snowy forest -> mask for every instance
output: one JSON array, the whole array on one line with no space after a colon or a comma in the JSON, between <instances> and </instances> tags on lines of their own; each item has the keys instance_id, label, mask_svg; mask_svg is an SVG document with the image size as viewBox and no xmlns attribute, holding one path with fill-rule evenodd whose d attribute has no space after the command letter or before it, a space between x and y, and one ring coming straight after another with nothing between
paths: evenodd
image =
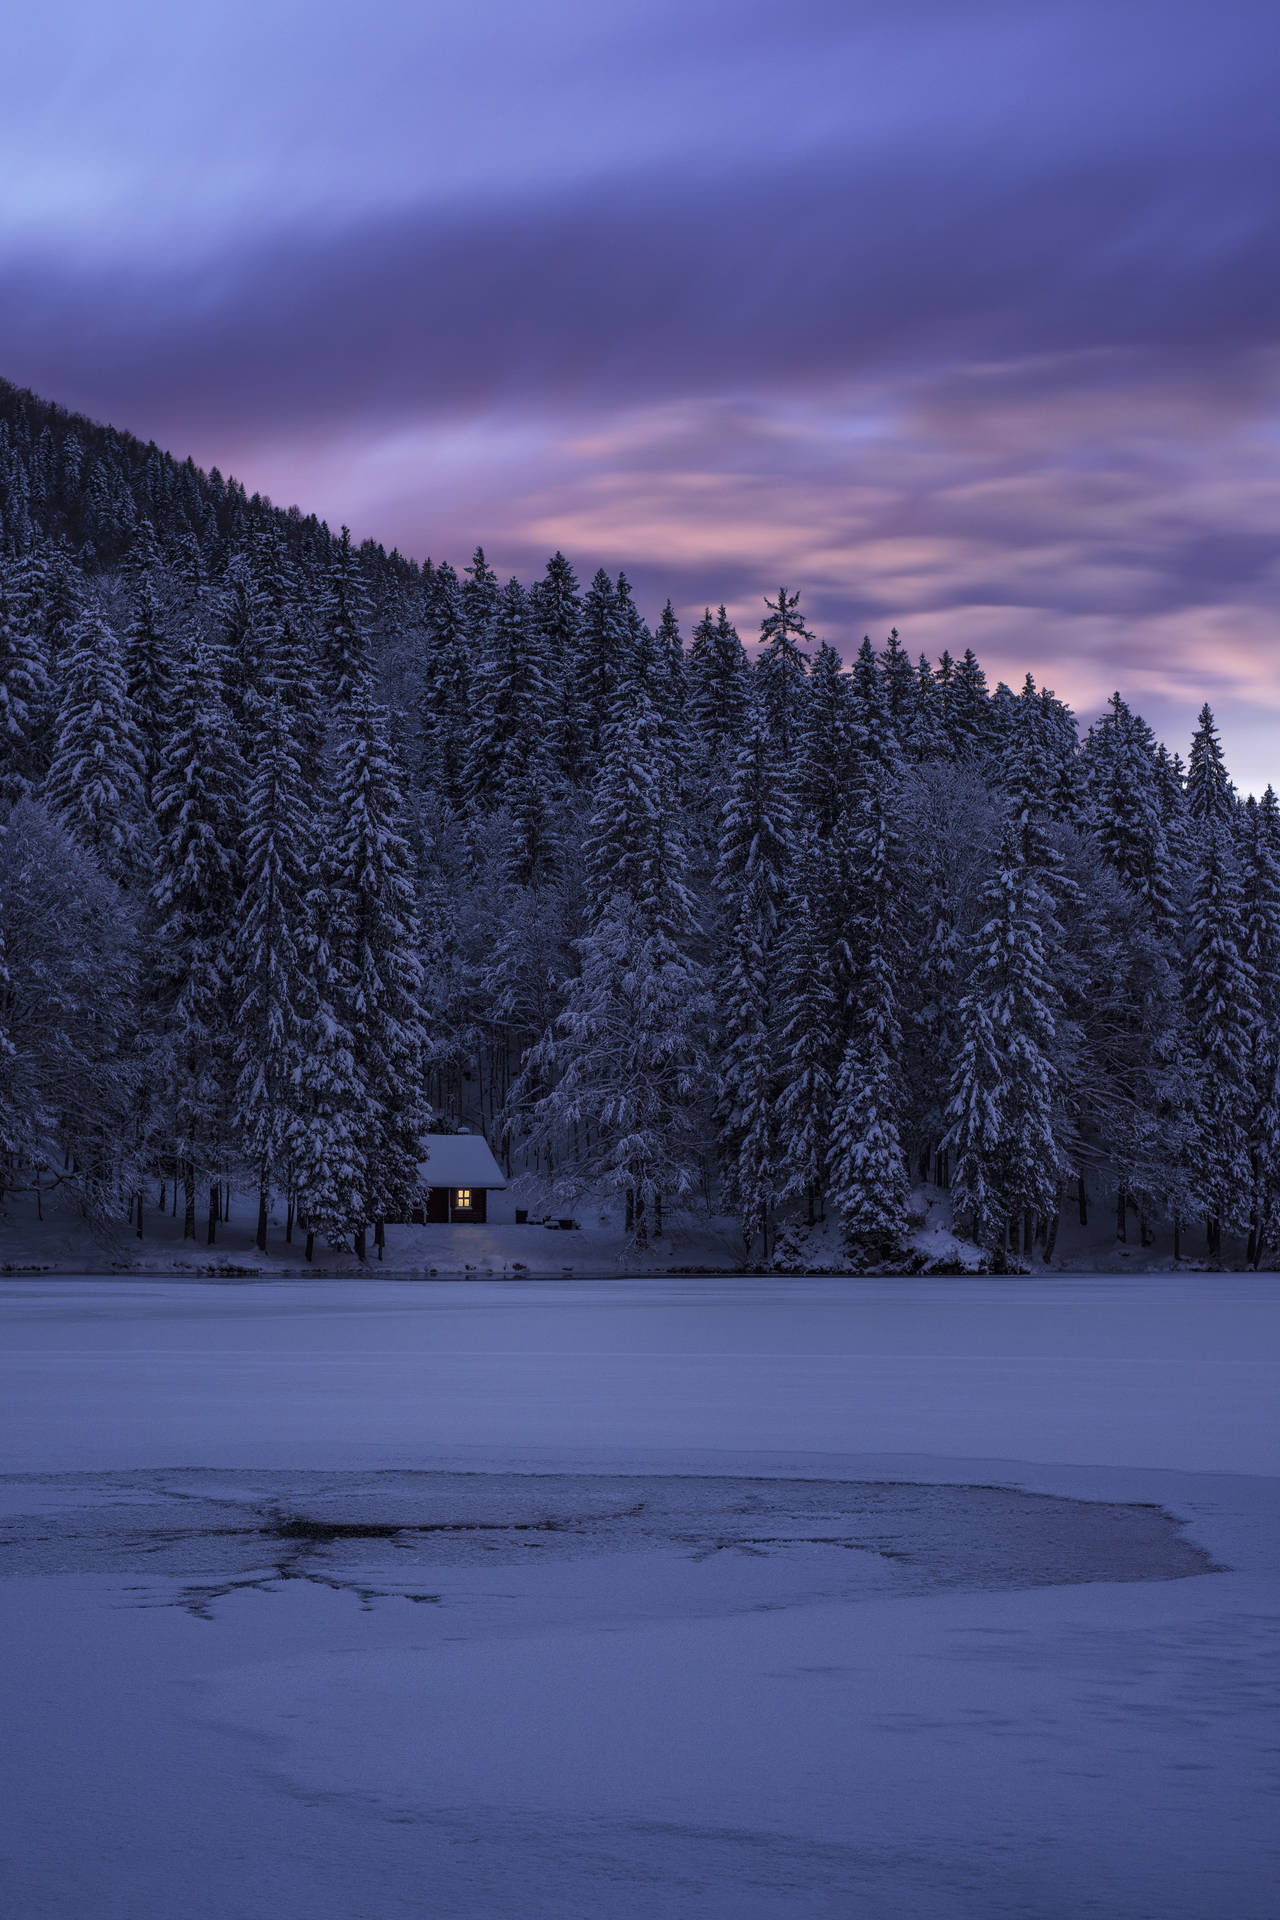
<instances>
[{"instance_id":1,"label":"snowy forest","mask_svg":"<svg viewBox=\"0 0 1280 1920\"><path fill-rule=\"evenodd\" d=\"M213 1241L231 1189L254 1195L262 1247L274 1207L306 1246L377 1246L383 1222L408 1219L425 1134L467 1125L559 1193L612 1195L637 1247L697 1212L733 1215L749 1262L780 1265L813 1220L837 1221L850 1271L900 1262L914 1185L933 1182L994 1265L1050 1259L1063 1211L1113 1205L1120 1236L1171 1221L1182 1252L1270 1264L1280 1234L1280 805L1237 795L1207 705L1182 763L1117 693L1087 732L1048 687L989 685L975 654L914 659L895 631L840 651L810 631L799 591L783 586L744 636L720 606L683 633L670 604L647 621L624 575L582 575L558 552L535 581L500 580L478 550L465 568L388 553L0 382L0 1176L6 1193L68 1191L95 1222L177 1211L190 1237Z\"/></svg>"}]
</instances>

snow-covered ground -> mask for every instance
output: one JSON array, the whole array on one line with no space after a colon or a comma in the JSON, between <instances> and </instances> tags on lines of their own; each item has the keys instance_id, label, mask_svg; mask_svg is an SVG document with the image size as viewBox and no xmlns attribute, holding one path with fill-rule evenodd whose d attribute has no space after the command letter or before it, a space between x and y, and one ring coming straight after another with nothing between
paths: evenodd
<instances>
[{"instance_id":1,"label":"snow-covered ground","mask_svg":"<svg viewBox=\"0 0 1280 1920\"><path fill-rule=\"evenodd\" d=\"M272 1212L265 1254L255 1244L256 1198L234 1194L232 1218L218 1225L215 1245L209 1246L203 1217L195 1241L186 1239L173 1212L148 1204L141 1238L123 1219L92 1231L61 1192L44 1197L42 1219L31 1193L9 1194L0 1224L0 1276L108 1271L183 1277L267 1278L369 1275L406 1278L511 1279L739 1272L743 1262L742 1238L734 1218L696 1212L678 1218L640 1255L629 1242L617 1197L588 1194L571 1203L557 1198L548 1182L526 1174L489 1196L489 1220L483 1224L387 1227L383 1260L370 1244L368 1262L317 1243L309 1266L300 1233L288 1242L283 1214ZM1114 1192L1094 1194L1082 1224L1075 1203L1063 1207L1051 1270L1096 1273L1189 1270L1206 1264L1203 1235L1190 1227L1184 1232L1180 1259L1175 1260L1171 1224L1155 1222L1144 1247L1132 1213L1125 1244L1116 1239ZM905 1255L917 1265L948 1272L975 1271L984 1261L979 1248L953 1231L949 1196L933 1186L920 1186L911 1195ZM833 1217L808 1228L800 1211L779 1236L779 1268L837 1275L844 1265L838 1221ZM1246 1242L1227 1234L1219 1264L1228 1269L1245 1267ZM517 1206L539 1224L515 1225ZM1038 1272L1044 1268L1039 1248L1027 1263ZM567 1232L558 1226L562 1216L574 1222Z\"/></svg>"},{"instance_id":2,"label":"snow-covered ground","mask_svg":"<svg viewBox=\"0 0 1280 1920\"><path fill-rule=\"evenodd\" d=\"M1280 1766L1280 1289L1269 1275L1128 1275L1015 1280L624 1280L527 1285L7 1279L0 1295L0 1635L7 1650L0 1748L0 1908L16 1920L487 1920L492 1916L1034 1920L1272 1920L1280 1857L1273 1814Z\"/></svg>"}]
</instances>

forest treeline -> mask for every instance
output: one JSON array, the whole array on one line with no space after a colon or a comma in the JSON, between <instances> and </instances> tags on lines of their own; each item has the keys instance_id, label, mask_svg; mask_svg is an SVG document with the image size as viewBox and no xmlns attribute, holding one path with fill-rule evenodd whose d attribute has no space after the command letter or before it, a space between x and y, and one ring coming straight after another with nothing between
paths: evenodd
<instances>
[{"instance_id":1,"label":"forest treeline","mask_svg":"<svg viewBox=\"0 0 1280 1920\"><path fill-rule=\"evenodd\" d=\"M1255 1265L1275 1251L1280 1180L1280 805L1236 795L1207 705L1183 767L1117 693L1082 738L1069 708L1036 682L990 688L975 654L912 659L896 634L842 656L810 633L796 591L767 600L753 656L721 606L683 636L670 605L649 625L624 575L581 580L560 553L533 583L498 579L479 550L466 568L409 562L0 383L0 1171L6 1192L66 1186L95 1218L176 1208L189 1234L213 1238L231 1185L258 1194L260 1243L276 1204L312 1243L355 1246L409 1212L425 1130L480 1125L507 1159L574 1191L612 1191L640 1245L691 1209L734 1213L751 1258L784 1260L808 1221L836 1217L851 1265L901 1260L913 1182L935 1180L993 1262L1051 1253L1061 1210L1105 1191L1123 1233L1169 1218L1213 1257L1239 1232Z\"/></svg>"}]
</instances>

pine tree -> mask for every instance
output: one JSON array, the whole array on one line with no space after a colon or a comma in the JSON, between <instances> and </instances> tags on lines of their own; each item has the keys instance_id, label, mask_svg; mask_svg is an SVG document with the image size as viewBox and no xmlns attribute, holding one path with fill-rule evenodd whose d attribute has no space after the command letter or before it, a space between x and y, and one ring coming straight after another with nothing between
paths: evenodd
<instances>
[{"instance_id":1,"label":"pine tree","mask_svg":"<svg viewBox=\"0 0 1280 1920\"><path fill-rule=\"evenodd\" d=\"M679 623L672 602L667 599L654 636L654 650L660 688L658 703L665 717L671 725L677 724L683 716L685 704L685 655Z\"/></svg>"},{"instance_id":2,"label":"pine tree","mask_svg":"<svg viewBox=\"0 0 1280 1920\"><path fill-rule=\"evenodd\" d=\"M1259 1020L1256 977L1242 950L1244 932L1239 874L1234 857L1219 832L1207 832L1194 890L1186 971L1188 1026L1198 1068L1197 1115L1199 1128L1198 1185L1206 1217L1210 1254L1220 1254L1222 1229L1246 1224L1251 1184L1248 1145L1253 1039ZM1212 823L1213 815L1201 813L1201 823Z\"/></svg>"},{"instance_id":3,"label":"pine tree","mask_svg":"<svg viewBox=\"0 0 1280 1920\"><path fill-rule=\"evenodd\" d=\"M1280 805L1270 784L1259 803L1251 796L1246 804L1241 850L1243 888L1244 958L1253 974L1258 1014L1253 1032L1249 1144L1253 1180L1249 1256L1250 1264L1257 1268L1268 1237L1273 1236L1277 1202L1280 1198Z\"/></svg>"},{"instance_id":4,"label":"pine tree","mask_svg":"<svg viewBox=\"0 0 1280 1920\"><path fill-rule=\"evenodd\" d=\"M830 1194L841 1217L845 1253L856 1264L893 1258L904 1232L907 1177L900 1136L901 1086L901 1028L896 981L901 952L900 853L896 814L903 765L871 643L864 638L850 680L852 773L845 811L836 828L836 852L845 922L836 951L836 983L844 1005L844 1041L833 1099Z\"/></svg>"},{"instance_id":5,"label":"pine tree","mask_svg":"<svg viewBox=\"0 0 1280 1920\"><path fill-rule=\"evenodd\" d=\"M421 786L438 789L455 805L463 798L466 748L471 707L472 640L461 586L453 567L446 563L437 568L426 603L418 710L421 746L419 776Z\"/></svg>"},{"instance_id":6,"label":"pine tree","mask_svg":"<svg viewBox=\"0 0 1280 1920\"><path fill-rule=\"evenodd\" d=\"M213 1181L225 1171L233 1074L228 939L238 897L243 767L214 657L197 641L181 664L174 704L174 721L153 786L156 840L152 889L148 998L156 1028L158 1085L166 1111L166 1138L174 1145L175 1175L184 1188L184 1235L196 1237L196 1178L202 1167ZM211 1201L211 1231L216 1211Z\"/></svg>"},{"instance_id":7,"label":"pine tree","mask_svg":"<svg viewBox=\"0 0 1280 1920\"><path fill-rule=\"evenodd\" d=\"M945 692L945 723L953 752L957 757L981 760L987 751L992 732L992 715L985 674L972 649L966 649L959 664L953 667L944 653L942 659L951 669L949 681L944 688L940 663L937 685Z\"/></svg>"},{"instance_id":8,"label":"pine tree","mask_svg":"<svg viewBox=\"0 0 1280 1920\"><path fill-rule=\"evenodd\" d=\"M529 598L532 616L540 633L548 686L552 694L553 755L559 774L571 784L582 781L587 767L587 723L576 673L579 629L582 617L582 601L577 576L565 556L557 550L547 564L544 577L532 587Z\"/></svg>"},{"instance_id":9,"label":"pine tree","mask_svg":"<svg viewBox=\"0 0 1280 1920\"><path fill-rule=\"evenodd\" d=\"M47 648L35 620L36 611L23 589L18 565L0 559L0 798L8 805L30 792L38 779L40 732L46 717L49 692Z\"/></svg>"},{"instance_id":10,"label":"pine tree","mask_svg":"<svg viewBox=\"0 0 1280 1920\"><path fill-rule=\"evenodd\" d=\"M423 1092L427 1035L420 1011L423 982L416 911L415 864L405 833L403 789L390 747L388 716L374 697L368 676L362 676L336 717L333 747L334 783L325 877L326 899L317 917L328 924L339 999L334 1011L349 1038L360 1090L356 1129L361 1179L361 1210L346 1223L361 1254L367 1222L406 1217L416 1195L422 1136L428 1116Z\"/></svg>"},{"instance_id":11,"label":"pine tree","mask_svg":"<svg viewBox=\"0 0 1280 1920\"><path fill-rule=\"evenodd\" d=\"M900 1254L905 1225L907 1174L898 1121L900 1095L891 1050L868 1031L850 1037L835 1085L832 1122L830 1196L841 1218L843 1248L855 1267L893 1260Z\"/></svg>"},{"instance_id":12,"label":"pine tree","mask_svg":"<svg viewBox=\"0 0 1280 1920\"><path fill-rule=\"evenodd\" d=\"M577 943L580 964L553 1032L528 1055L514 1095L518 1104L538 1081L550 1087L535 1106L534 1143L556 1144L569 1163L571 1183L599 1183L624 1198L627 1231L639 1247L663 1227L664 1210L691 1194L701 1176L696 1153L696 1103L706 1084L704 1027L710 1004L703 973L688 951L695 926L668 739L643 676L621 681L610 714L584 851L595 890L588 929Z\"/></svg>"},{"instance_id":13,"label":"pine tree","mask_svg":"<svg viewBox=\"0 0 1280 1920\"><path fill-rule=\"evenodd\" d=\"M567 1003L550 1042L532 1050L526 1070L547 1067L556 1076L553 1088L539 1104L536 1139L559 1139L571 1170L571 1185L597 1185L624 1199L627 1234L641 1250L663 1231L671 1206L685 1201L700 1184L696 1120L707 1074L702 1032L710 1005L700 970L666 928L655 927L630 897L614 892L589 933L578 942L581 972L570 982Z\"/></svg>"},{"instance_id":14,"label":"pine tree","mask_svg":"<svg viewBox=\"0 0 1280 1920\"><path fill-rule=\"evenodd\" d=\"M1230 829L1234 819L1237 802L1235 791L1227 773L1222 749L1212 711L1207 703L1202 708L1192 743L1185 790L1188 813L1193 826L1201 832L1216 829Z\"/></svg>"},{"instance_id":15,"label":"pine tree","mask_svg":"<svg viewBox=\"0 0 1280 1920\"><path fill-rule=\"evenodd\" d=\"M599 568L583 600L581 623L577 631L574 675L582 744L581 775L590 782L598 770L618 686L625 669L630 634L615 584L604 570Z\"/></svg>"},{"instance_id":16,"label":"pine tree","mask_svg":"<svg viewBox=\"0 0 1280 1920\"><path fill-rule=\"evenodd\" d=\"M906 757L917 764L950 758L952 750L944 722L943 699L928 658L922 653L917 664L915 701L907 722L902 744Z\"/></svg>"},{"instance_id":17,"label":"pine tree","mask_svg":"<svg viewBox=\"0 0 1280 1920\"><path fill-rule=\"evenodd\" d=\"M785 1178L778 1149L777 1116L779 1034L777 1016L779 923L792 853L794 819L781 767L762 719L755 718L735 758L723 811L716 884L722 903L722 958L717 986L720 1061L718 1115L720 1123L719 1144L728 1204L739 1215L746 1252L760 1238L768 1261L774 1216Z\"/></svg>"},{"instance_id":18,"label":"pine tree","mask_svg":"<svg viewBox=\"0 0 1280 1920\"><path fill-rule=\"evenodd\" d=\"M685 707L700 792L696 797L705 804L717 793L730 758L746 722L752 691L749 663L739 636L722 605L714 618L709 608L694 630L686 666L687 690Z\"/></svg>"},{"instance_id":19,"label":"pine tree","mask_svg":"<svg viewBox=\"0 0 1280 1920\"><path fill-rule=\"evenodd\" d=\"M279 690L270 692L260 712L253 736L241 856L243 881L230 940L231 997L235 1008L235 1126L244 1152L256 1175L259 1199L257 1245L265 1252L270 1189L288 1174L290 1147L296 1138L303 1056L301 1024L303 958L311 935L308 906L317 852L310 788L287 706Z\"/></svg>"},{"instance_id":20,"label":"pine tree","mask_svg":"<svg viewBox=\"0 0 1280 1920\"><path fill-rule=\"evenodd\" d=\"M547 737L551 721L550 694L541 645L541 634L519 582L513 578L501 593L472 682L472 710L463 787L472 803L493 808L509 804L525 782L539 746Z\"/></svg>"},{"instance_id":21,"label":"pine tree","mask_svg":"<svg viewBox=\"0 0 1280 1920\"><path fill-rule=\"evenodd\" d=\"M1089 822L1103 858L1142 903L1151 927L1160 938L1172 943L1175 931L1174 878L1165 831L1153 735L1143 721L1130 710L1117 691L1109 701L1110 712L1089 731L1084 760Z\"/></svg>"},{"instance_id":22,"label":"pine tree","mask_svg":"<svg viewBox=\"0 0 1280 1920\"><path fill-rule=\"evenodd\" d=\"M124 631L124 657L128 695L142 742L147 794L151 792L172 718L174 641L161 599L161 557L150 520L140 525L127 570L128 616Z\"/></svg>"},{"instance_id":23,"label":"pine tree","mask_svg":"<svg viewBox=\"0 0 1280 1920\"><path fill-rule=\"evenodd\" d=\"M371 667L370 630L372 611L367 585L348 528L344 526L334 546L325 584L322 624L322 689L327 701L338 703L350 700Z\"/></svg>"},{"instance_id":24,"label":"pine tree","mask_svg":"<svg viewBox=\"0 0 1280 1920\"><path fill-rule=\"evenodd\" d=\"M900 746L906 751L912 736L917 704L917 679L908 654L901 642L898 630L895 626L890 632L886 645L878 659L883 683L886 707Z\"/></svg>"},{"instance_id":25,"label":"pine tree","mask_svg":"<svg viewBox=\"0 0 1280 1920\"><path fill-rule=\"evenodd\" d=\"M119 641L114 631L98 614L85 614L72 631L59 666L60 694L54 746L44 788L45 802L82 847L116 880L129 880L137 865L142 830L145 770L144 752L127 691Z\"/></svg>"},{"instance_id":26,"label":"pine tree","mask_svg":"<svg viewBox=\"0 0 1280 1920\"><path fill-rule=\"evenodd\" d=\"M298 1021L301 1060L292 1092L293 1120L284 1144L306 1239L306 1258L312 1260L317 1233L333 1248L341 1248L365 1227L370 1179L368 1145L373 1126L364 1074L357 1063L355 1044L340 1010L347 998L348 975L333 938L331 900L323 887L316 887L308 903L309 935L299 974Z\"/></svg>"},{"instance_id":27,"label":"pine tree","mask_svg":"<svg viewBox=\"0 0 1280 1920\"><path fill-rule=\"evenodd\" d=\"M464 571L466 576L462 589L466 623L474 641L479 641L496 615L500 591L498 577L488 562L482 547L477 546L471 562Z\"/></svg>"},{"instance_id":28,"label":"pine tree","mask_svg":"<svg viewBox=\"0 0 1280 1920\"><path fill-rule=\"evenodd\" d=\"M765 598L766 616L760 627L760 648L753 670L762 710L776 746L785 761L789 757L801 714L809 663L802 642L812 642L814 638L798 610L799 592L790 594L781 586L776 601Z\"/></svg>"},{"instance_id":29,"label":"pine tree","mask_svg":"<svg viewBox=\"0 0 1280 1920\"><path fill-rule=\"evenodd\" d=\"M1001 1255L1024 1216L1043 1220L1055 1210L1057 1184L1065 1165L1058 1137L1057 992L1046 962L1044 928L1052 906L1032 867L1025 861L1016 823L1007 821L1002 831L995 871L981 893L986 916L972 944L970 981L959 1006L960 1047L953 1078L949 1133L944 1144L954 1157L951 1192L955 1211L972 1217L974 1235L982 1245Z\"/></svg>"},{"instance_id":30,"label":"pine tree","mask_svg":"<svg viewBox=\"0 0 1280 1920\"><path fill-rule=\"evenodd\" d=\"M807 886L794 894L786 910L778 960L778 1080L777 1121L782 1179L780 1198L802 1193L806 1199L810 1225L828 1179L832 1106L834 1097L833 1036L840 1030L829 940L821 938ZM797 866L807 865L806 880L812 883L816 849L802 841L797 852Z\"/></svg>"},{"instance_id":31,"label":"pine tree","mask_svg":"<svg viewBox=\"0 0 1280 1920\"><path fill-rule=\"evenodd\" d=\"M843 672L840 654L823 642L814 659L793 758L794 782L799 812L807 828L825 840L832 835L841 816L853 767L855 725L850 681Z\"/></svg>"}]
</instances>

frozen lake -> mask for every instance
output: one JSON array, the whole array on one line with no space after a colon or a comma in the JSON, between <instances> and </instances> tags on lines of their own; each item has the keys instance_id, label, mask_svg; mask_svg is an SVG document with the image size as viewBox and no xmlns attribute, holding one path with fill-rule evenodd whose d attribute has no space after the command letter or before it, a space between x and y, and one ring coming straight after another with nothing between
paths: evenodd
<instances>
[{"instance_id":1,"label":"frozen lake","mask_svg":"<svg viewBox=\"0 0 1280 1920\"><path fill-rule=\"evenodd\" d=\"M1272 1277L1191 1275L910 1281L716 1280L453 1285L371 1282L169 1283L122 1279L0 1282L0 1628L8 1651L0 1760L0 1906L16 1920L375 1920L533 1915L986 1920L987 1916L1272 1920L1280 1855L1273 1818L1280 1759L1280 1289Z\"/></svg>"}]
</instances>

